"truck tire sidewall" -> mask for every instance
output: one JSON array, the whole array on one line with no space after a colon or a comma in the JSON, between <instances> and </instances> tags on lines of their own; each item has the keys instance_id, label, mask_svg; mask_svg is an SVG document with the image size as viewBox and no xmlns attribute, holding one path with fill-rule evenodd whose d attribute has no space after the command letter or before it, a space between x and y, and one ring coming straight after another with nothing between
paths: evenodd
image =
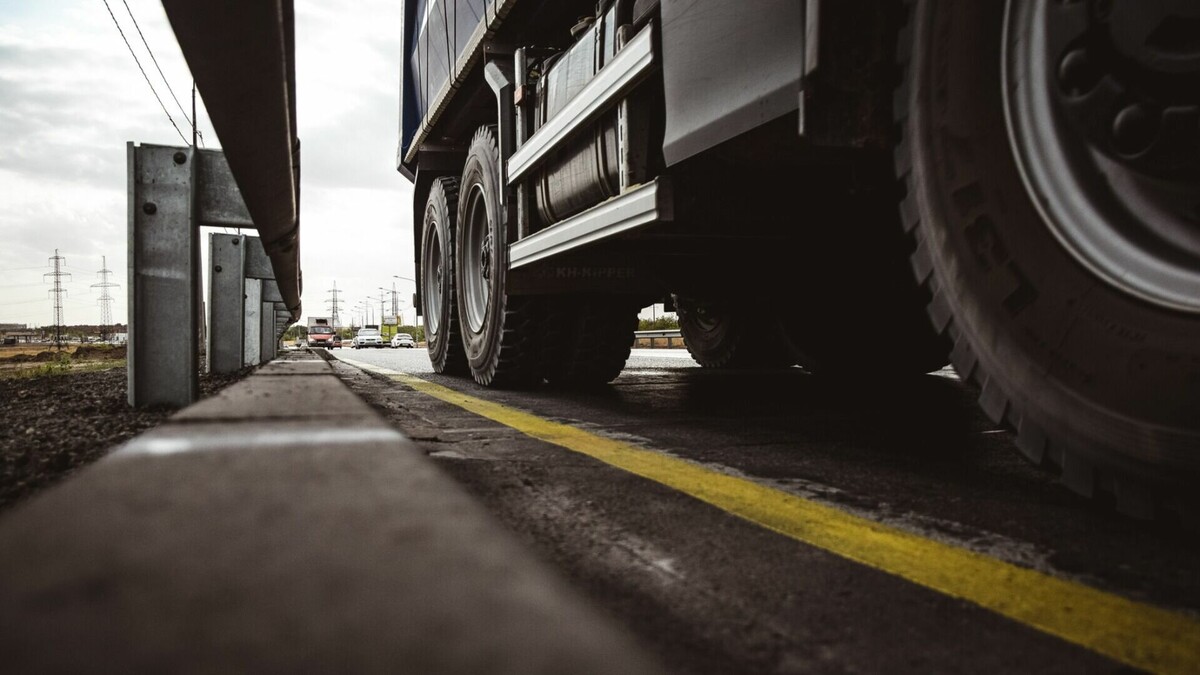
<instances>
[{"instance_id":1,"label":"truck tire sidewall","mask_svg":"<svg viewBox=\"0 0 1200 675\"><path fill-rule=\"evenodd\" d=\"M507 265L507 237L501 225L504 221L499 198L499 157L494 135L487 133L477 133L470 146L459 190L458 221L455 239L455 281L460 293L458 305L459 321L467 360L475 380L489 384L499 364L504 313L507 300L505 289ZM466 265L479 264L464 253L467 240L464 231L467 226L469 201L474 184L479 184L492 240L492 266L489 282L489 291L482 324L479 330L474 330L468 317L469 307L465 294L470 292L465 277Z\"/></svg>"},{"instance_id":2,"label":"truck tire sidewall","mask_svg":"<svg viewBox=\"0 0 1200 675\"><path fill-rule=\"evenodd\" d=\"M955 366L983 387L981 401L990 415L1004 419L1017 430L1022 447L1044 445L1049 458L1062 466L1064 452L1110 467L1171 480L1173 468L1196 473L1200 390L1200 320L1135 300L1098 280L1061 247L1030 200L1017 168L1006 131L1000 77L1004 4L933 0L917 2L910 20L911 39L899 48L909 50L906 80L898 98L903 138L897 154L898 167L907 185L906 226L915 228L918 245L913 267L932 271L930 316L955 342ZM1020 48L1020 37L1009 48Z\"/></svg>"},{"instance_id":3,"label":"truck tire sidewall","mask_svg":"<svg viewBox=\"0 0 1200 675\"><path fill-rule=\"evenodd\" d=\"M781 323L774 318L771 309L765 304L743 301L740 306L729 300L705 303L702 317L700 303L690 299L683 299L678 316L680 330L685 346L696 363L705 368L781 369L790 367L796 363L793 347L785 339Z\"/></svg>"},{"instance_id":4,"label":"truck tire sidewall","mask_svg":"<svg viewBox=\"0 0 1200 675\"><path fill-rule=\"evenodd\" d=\"M702 320L698 315L699 309L679 313L678 321L685 346L695 361L704 368L722 368L728 365L733 358L739 346L741 335L746 328L740 315L723 308L713 307L706 311L706 315Z\"/></svg>"},{"instance_id":5,"label":"truck tire sidewall","mask_svg":"<svg viewBox=\"0 0 1200 675\"><path fill-rule=\"evenodd\" d=\"M540 346L539 356L541 374L550 384L583 388L603 385L617 378L623 369L631 351L638 323L639 301L616 297L563 296L554 302L543 305L539 334Z\"/></svg>"},{"instance_id":6,"label":"truck tire sidewall","mask_svg":"<svg viewBox=\"0 0 1200 675\"><path fill-rule=\"evenodd\" d=\"M440 180L434 182L428 197L423 223L421 264L422 275L437 274L439 270L430 270L426 264L433 246L439 245L442 257L439 307L436 319L436 330L430 330L427 321L427 348L434 371L442 374L451 368L452 341L456 336L451 324L459 320L455 308L455 254L451 229L455 225L447 204L445 191Z\"/></svg>"}]
</instances>

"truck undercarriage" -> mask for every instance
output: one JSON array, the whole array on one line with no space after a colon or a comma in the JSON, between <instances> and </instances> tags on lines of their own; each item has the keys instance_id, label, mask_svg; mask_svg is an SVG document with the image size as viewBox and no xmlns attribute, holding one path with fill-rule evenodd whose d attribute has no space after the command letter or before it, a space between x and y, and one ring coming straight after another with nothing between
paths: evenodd
<instances>
[{"instance_id":1,"label":"truck undercarriage","mask_svg":"<svg viewBox=\"0 0 1200 675\"><path fill-rule=\"evenodd\" d=\"M435 370L469 374L487 386L529 385L543 380L593 386L616 378L629 351L638 307L664 298L676 306L691 354L705 367L803 367L816 374L901 378L937 369L950 359L962 377L979 385L984 411L1016 430L1019 448L1033 461L1055 467L1077 493L1110 495L1127 514L1190 513L1195 505L1182 495L1200 470L1200 214L1195 204L1200 172L1200 51L1182 35L1200 19L1195 4L1116 2L765 2L752 13L721 1L570 3L430 0L406 5L406 60L399 169L415 182L414 227L421 295Z\"/></svg>"}]
</instances>

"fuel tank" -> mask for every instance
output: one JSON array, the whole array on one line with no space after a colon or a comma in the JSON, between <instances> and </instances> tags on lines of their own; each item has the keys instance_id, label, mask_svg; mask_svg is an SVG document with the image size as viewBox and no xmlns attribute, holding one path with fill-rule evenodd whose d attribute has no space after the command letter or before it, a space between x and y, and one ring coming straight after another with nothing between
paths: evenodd
<instances>
[{"instance_id":1,"label":"fuel tank","mask_svg":"<svg viewBox=\"0 0 1200 675\"><path fill-rule=\"evenodd\" d=\"M619 157L617 113L613 111L601 117L597 123L579 132L576 138L549 160L533 182L536 205L543 225L548 225L580 212L619 193ZM614 14L610 11L589 26L576 28L580 37L570 49L547 60L544 65L544 73L537 83L537 105L534 124L537 128L555 116L595 75L613 56L616 48Z\"/></svg>"}]
</instances>

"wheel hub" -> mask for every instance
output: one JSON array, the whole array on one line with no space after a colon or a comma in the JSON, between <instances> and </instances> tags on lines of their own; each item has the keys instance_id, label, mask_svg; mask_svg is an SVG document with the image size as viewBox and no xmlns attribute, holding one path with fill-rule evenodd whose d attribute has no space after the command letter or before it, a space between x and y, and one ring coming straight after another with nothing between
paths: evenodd
<instances>
[{"instance_id":1,"label":"wheel hub","mask_svg":"<svg viewBox=\"0 0 1200 675\"><path fill-rule=\"evenodd\" d=\"M482 332L487 315L492 283L492 227L482 183L475 183L469 187L463 215L461 273L462 284L460 290L467 326L474 332Z\"/></svg>"},{"instance_id":2,"label":"wheel hub","mask_svg":"<svg viewBox=\"0 0 1200 675\"><path fill-rule=\"evenodd\" d=\"M1200 3L1187 0L1010 0L1005 23L1004 92L1009 137L1026 185L1049 228L1076 260L1113 286L1140 299L1182 311L1200 312Z\"/></svg>"},{"instance_id":3,"label":"wheel hub","mask_svg":"<svg viewBox=\"0 0 1200 675\"><path fill-rule=\"evenodd\" d=\"M422 278L426 307L426 322L427 330L435 336L439 328L443 283L443 261L440 243L435 233L430 240L424 254ZM437 222L430 224L436 234Z\"/></svg>"},{"instance_id":4,"label":"wheel hub","mask_svg":"<svg viewBox=\"0 0 1200 675\"><path fill-rule=\"evenodd\" d=\"M482 246L480 264L481 271L484 279L490 280L491 276L492 256L492 237L490 231L485 238Z\"/></svg>"}]
</instances>

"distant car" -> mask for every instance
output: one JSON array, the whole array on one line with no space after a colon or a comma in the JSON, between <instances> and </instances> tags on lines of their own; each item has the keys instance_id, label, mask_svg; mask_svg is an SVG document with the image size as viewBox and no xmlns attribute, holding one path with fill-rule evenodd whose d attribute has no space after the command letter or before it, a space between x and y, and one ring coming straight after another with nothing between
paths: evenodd
<instances>
[{"instance_id":1,"label":"distant car","mask_svg":"<svg viewBox=\"0 0 1200 675\"><path fill-rule=\"evenodd\" d=\"M330 341L329 348L342 348L342 338L338 335L334 335Z\"/></svg>"},{"instance_id":2,"label":"distant car","mask_svg":"<svg viewBox=\"0 0 1200 675\"><path fill-rule=\"evenodd\" d=\"M373 348L383 348L384 344L378 329L368 328L364 328L358 331L353 341L352 348L357 349L370 347Z\"/></svg>"},{"instance_id":3,"label":"distant car","mask_svg":"<svg viewBox=\"0 0 1200 675\"><path fill-rule=\"evenodd\" d=\"M390 345L393 348L403 347L406 348L414 348L416 344L413 338L410 334L401 332L396 334L392 339Z\"/></svg>"}]
</instances>

